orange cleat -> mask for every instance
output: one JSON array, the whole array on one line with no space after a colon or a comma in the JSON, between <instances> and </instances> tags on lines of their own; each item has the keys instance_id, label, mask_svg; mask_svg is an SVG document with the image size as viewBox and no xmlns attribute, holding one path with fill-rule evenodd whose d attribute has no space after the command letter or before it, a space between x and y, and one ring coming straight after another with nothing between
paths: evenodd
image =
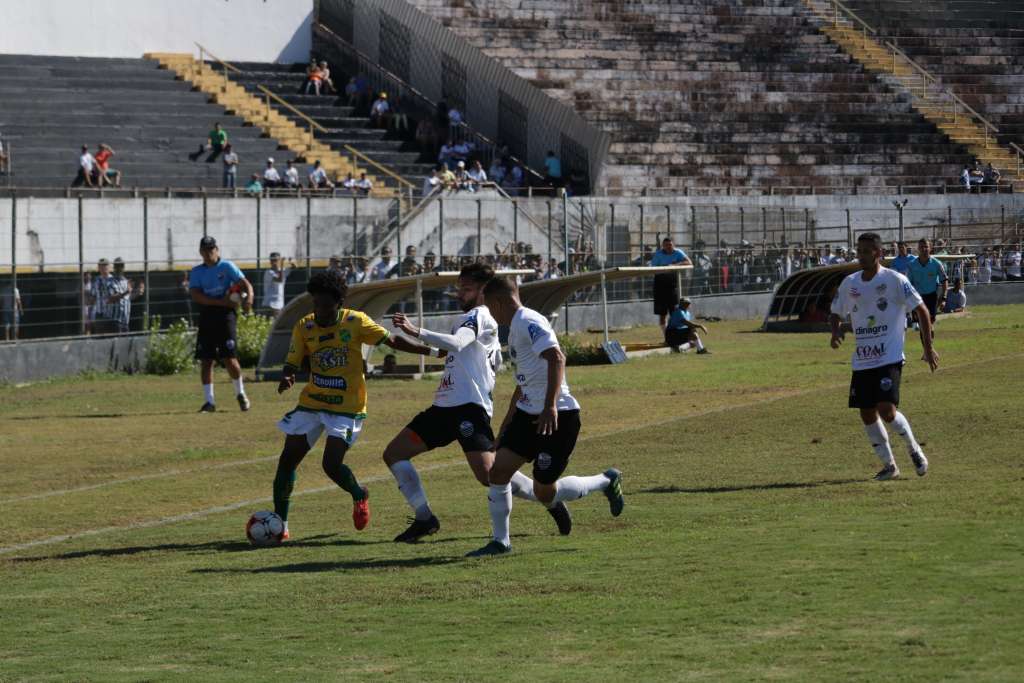
<instances>
[{"instance_id":1,"label":"orange cleat","mask_svg":"<svg viewBox=\"0 0 1024 683\"><path fill-rule=\"evenodd\" d=\"M352 518L356 530L363 530L368 524L370 520L370 510L368 500L369 496L367 487L363 486L364 498L354 502Z\"/></svg>"},{"instance_id":2,"label":"orange cleat","mask_svg":"<svg viewBox=\"0 0 1024 683\"><path fill-rule=\"evenodd\" d=\"M283 534L281 538L281 542L288 541L290 538L290 533L288 529L286 528L283 533Z\"/></svg>"}]
</instances>

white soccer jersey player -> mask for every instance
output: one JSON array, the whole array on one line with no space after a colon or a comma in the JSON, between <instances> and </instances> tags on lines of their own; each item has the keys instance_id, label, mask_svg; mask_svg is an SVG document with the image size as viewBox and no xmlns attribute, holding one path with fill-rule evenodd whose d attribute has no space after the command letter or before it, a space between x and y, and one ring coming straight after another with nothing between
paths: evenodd
<instances>
[{"instance_id":1,"label":"white soccer jersey player","mask_svg":"<svg viewBox=\"0 0 1024 683\"><path fill-rule=\"evenodd\" d=\"M545 317L536 311L525 307L520 307L513 317L510 325L509 344L510 355L516 366L516 379L521 395L517 403L517 408L532 415L540 415L544 406L548 375L548 361L539 355L546 350L559 347L557 338L551 326ZM580 409L579 404L571 394L567 382L564 378L556 402L556 407L559 411Z\"/></svg>"},{"instance_id":2,"label":"white soccer jersey player","mask_svg":"<svg viewBox=\"0 0 1024 683\"><path fill-rule=\"evenodd\" d=\"M426 343L448 351L445 363L445 369L432 404L439 407L451 407L472 403L483 406L489 416L493 415L492 393L495 383L495 373L501 363L501 354L497 323L486 306L479 305L464 314L454 326L450 335L439 334L425 329L420 329L420 338Z\"/></svg>"},{"instance_id":3,"label":"white soccer jersey player","mask_svg":"<svg viewBox=\"0 0 1024 683\"><path fill-rule=\"evenodd\" d=\"M907 313L922 304L922 299L905 276L891 269L879 267L878 273L868 282L862 280L863 271L857 271L844 279L832 304L831 312L843 319L850 318L856 342L852 357L853 370L864 370L899 363L905 360L903 352Z\"/></svg>"}]
</instances>

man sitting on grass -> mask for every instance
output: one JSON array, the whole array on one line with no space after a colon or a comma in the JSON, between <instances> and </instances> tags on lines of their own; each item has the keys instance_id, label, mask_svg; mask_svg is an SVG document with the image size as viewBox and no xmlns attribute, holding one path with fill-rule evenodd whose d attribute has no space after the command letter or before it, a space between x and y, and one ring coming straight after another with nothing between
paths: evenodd
<instances>
[{"instance_id":1,"label":"man sitting on grass","mask_svg":"<svg viewBox=\"0 0 1024 683\"><path fill-rule=\"evenodd\" d=\"M710 353L704 346L697 332L699 328L704 334L708 334L707 328L694 320L692 313L689 309L692 301L684 296L671 310L665 330L665 344L671 347L674 353L686 353L693 347L697 347L697 354L706 354Z\"/></svg>"}]
</instances>

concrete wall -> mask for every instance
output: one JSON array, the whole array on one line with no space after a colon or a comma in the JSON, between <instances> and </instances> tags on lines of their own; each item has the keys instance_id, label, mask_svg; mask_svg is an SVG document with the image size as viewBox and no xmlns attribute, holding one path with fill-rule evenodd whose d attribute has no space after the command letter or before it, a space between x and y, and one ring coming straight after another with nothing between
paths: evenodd
<instances>
[{"instance_id":1,"label":"concrete wall","mask_svg":"<svg viewBox=\"0 0 1024 683\"><path fill-rule=\"evenodd\" d=\"M71 338L0 344L0 382L20 383L78 374L85 371L138 372L143 366L148 335L137 335Z\"/></svg>"},{"instance_id":2,"label":"concrete wall","mask_svg":"<svg viewBox=\"0 0 1024 683\"><path fill-rule=\"evenodd\" d=\"M121 0L33 0L29 2L8 0L3 3L0 21L0 52L14 54L140 58L144 52L197 52L194 42L200 43L224 60L296 62L308 60L311 46L311 21L313 0Z\"/></svg>"}]
</instances>

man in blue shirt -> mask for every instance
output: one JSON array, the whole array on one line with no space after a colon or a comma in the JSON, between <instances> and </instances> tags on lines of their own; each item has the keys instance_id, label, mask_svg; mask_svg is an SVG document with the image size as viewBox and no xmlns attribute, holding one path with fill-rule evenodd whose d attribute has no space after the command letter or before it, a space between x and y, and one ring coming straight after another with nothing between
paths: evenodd
<instances>
[{"instance_id":1,"label":"man in blue shirt","mask_svg":"<svg viewBox=\"0 0 1024 683\"><path fill-rule=\"evenodd\" d=\"M679 279L676 273L661 273L654 276L654 313L659 316L659 325L663 331L666 325L666 318L678 301L680 295L679 290ZM662 248L654 253L648 265L653 266L686 265L692 266L692 262L683 250L675 247L670 237L665 237L662 241Z\"/></svg>"},{"instance_id":2,"label":"man in blue shirt","mask_svg":"<svg viewBox=\"0 0 1024 683\"><path fill-rule=\"evenodd\" d=\"M897 242L897 256L893 258L890 263L889 268L909 278L910 263L914 260L913 256L909 254L907 243L903 241Z\"/></svg>"},{"instance_id":3,"label":"man in blue shirt","mask_svg":"<svg viewBox=\"0 0 1024 683\"><path fill-rule=\"evenodd\" d=\"M191 298L200 308L196 350L196 358L201 361L201 375L205 401L199 412L216 412L212 379L213 365L216 360L222 360L235 385L236 397L242 411L250 410L250 402L245 393L240 366L237 355L236 309L240 303L247 314L251 311L253 296L252 285L236 265L220 258L218 244L212 236L201 238L200 249L203 263L194 267L189 275L189 288Z\"/></svg>"},{"instance_id":4,"label":"man in blue shirt","mask_svg":"<svg viewBox=\"0 0 1024 683\"><path fill-rule=\"evenodd\" d=\"M944 267L939 260L931 256L931 248L930 241L926 238L922 238L918 244L918 257L910 262L907 276L913 286L918 292L929 311L931 322L935 323L936 313L945 298L947 284L947 278Z\"/></svg>"},{"instance_id":5,"label":"man in blue shirt","mask_svg":"<svg viewBox=\"0 0 1024 683\"><path fill-rule=\"evenodd\" d=\"M692 301L684 296L672 310L665 331L665 342L675 353L688 352L691 347L696 346L698 354L708 354L711 352L705 348L697 332L699 328L704 334L708 333L707 328L694 320L692 313L689 309Z\"/></svg>"},{"instance_id":6,"label":"man in blue shirt","mask_svg":"<svg viewBox=\"0 0 1024 683\"><path fill-rule=\"evenodd\" d=\"M544 163L546 170L546 174L545 183L552 187L560 187L562 183L562 173L560 161L555 155L554 152L549 150L547 153Z\"/></svg>"}]
</instances>

